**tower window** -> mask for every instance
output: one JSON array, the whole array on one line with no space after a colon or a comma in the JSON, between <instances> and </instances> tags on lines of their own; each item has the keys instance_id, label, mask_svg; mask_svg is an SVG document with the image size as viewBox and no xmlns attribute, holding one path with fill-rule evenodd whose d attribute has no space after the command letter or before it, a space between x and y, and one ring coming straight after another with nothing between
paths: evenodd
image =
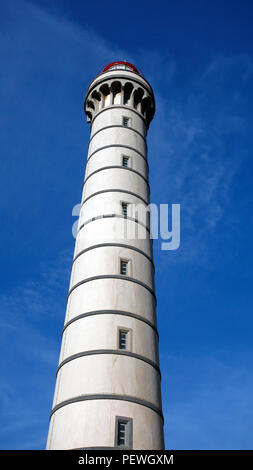
<instances>
[{"instance_id":1,"label":"tower window","mask_svg":"<svg viewBox=\"0 0 253 470\"><path fill-rule=\"evenodd\" d=\"M126 443L126 429L127 423L125 422L119 421L118 424L118 444L119 446L127 444Z\"/></svg>"},{"instance_id":2,"label":"tower window","mask_svg":"<svg viewBox=\"0 0 253 470\"><path fill-rule=\"evenodd\" d=\"M123 116L123 126L127 127L128 125L129 127L130 119L131 118Z\"/></svg>"},{"instance_id":3,"label":"tower window","mask_svg":"<svg viewBox=\"0 0 253 470\"><path fill-rule=\"evenodd\" d=\"M133 441L132 432L132 418L118 417L116 417L115 441L115 445L118 447L132 448L132 439Z\"/></svg>"},{"instance_id":4,"label":"tower window","mask_svg":"<svg viewBox=\"0 0 253 470\"><path fill-rule=\"evenodd\" d=\"M126 350L127 348L127 333L128 335L127 331L119 330L119 349Z\"/></svg>"},{"instance_id":5,"label":"tower window","mask_svg":"<svg viewBox=\"0 0 253 470\"><path fill-rule=\"evenodd\" d=\"M128 204L126 203L122 203L122 213L124 217L127 217L128 211Z\"/></svg>"},{"instance_id":6,"label":"tower window","mask_svg":"<svg viewBox=\"0 0 253 470\"><path fill-rule=\"evenodd\" d=\"M122 166L124 167L128 167L129 165L129 157L125 156L123 156L122 159Z\"/></svg>"},{"instance_id":7,"label":"tower window","mask_svg":"<svg viewBox=\"0 0 253 470\"><path fill-rule=\"evenodd\" d=\"M120 271L121 275L127 275L128 273L128 261L122 260L121 259L120 267Z\"/></svg>"}]
</instances>

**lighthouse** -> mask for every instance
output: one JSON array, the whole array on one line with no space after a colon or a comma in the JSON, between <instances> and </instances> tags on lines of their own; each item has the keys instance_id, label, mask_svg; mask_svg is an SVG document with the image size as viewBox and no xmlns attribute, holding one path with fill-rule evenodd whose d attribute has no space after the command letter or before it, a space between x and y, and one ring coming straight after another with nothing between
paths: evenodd
<instances>
[{"instance_id":1,"label":"lighthouse","mask_svg":"<svg viewBox=\"0 0 253 470\"><path fill-rule=\"evenodd\" d=\"M137 67L125 61L119 61L108 64L89 85L83 107L90 127L90 136L77 233L68 295L65 321L62 334L62 341L48 435L47 449L137 449L156 450L164 449L163 420L161 397L161 374L159 364L153 253L149 213L149 176L146 135L155 111L155 102L152 88Z\"/></svg>"}]
</instances>

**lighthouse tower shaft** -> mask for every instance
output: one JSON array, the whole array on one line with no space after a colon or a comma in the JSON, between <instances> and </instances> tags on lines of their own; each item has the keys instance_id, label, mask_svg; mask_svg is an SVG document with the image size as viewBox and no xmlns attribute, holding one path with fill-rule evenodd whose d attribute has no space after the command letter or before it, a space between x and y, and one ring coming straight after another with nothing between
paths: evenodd
<instances>
[{"instance_id":1,"label":"lighthouse tower shaft","mask_svg":"<svg viewBox=\"0 0 253 470\"><path fill-rule=\"evenodd\" d=\"M156 324L156 300L154 286L154 267L148 214L149 191L146 134L154 113L155 105L152 88L135 66L125 62L115 62L107 66L90 84L85 100L85 113L91 125L90 139L75 248L56 384L47 445L47 449L160 449L164 448L159 360L158 353L158 334Z\"/></svg>"}]
</instances>

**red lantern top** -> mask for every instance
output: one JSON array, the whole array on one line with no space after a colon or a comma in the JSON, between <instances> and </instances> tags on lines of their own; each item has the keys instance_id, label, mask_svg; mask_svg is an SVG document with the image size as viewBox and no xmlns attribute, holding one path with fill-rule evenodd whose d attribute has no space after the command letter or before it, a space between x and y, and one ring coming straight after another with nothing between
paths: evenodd
<instances>
[{"instance_id":1,"label":"red lantern top","mask_svg":"<svg viewBox=\"0 0 253 470\"><path fill-rule=\"evenodd\" d=\"M136 73L140 75L142 75L140 71L138 70L136 66L128 62L124 61L117 61L109 63L106 67L104 67L101 72L101 73L113 70L128 70Z\"/></svg>"}]
</instances>

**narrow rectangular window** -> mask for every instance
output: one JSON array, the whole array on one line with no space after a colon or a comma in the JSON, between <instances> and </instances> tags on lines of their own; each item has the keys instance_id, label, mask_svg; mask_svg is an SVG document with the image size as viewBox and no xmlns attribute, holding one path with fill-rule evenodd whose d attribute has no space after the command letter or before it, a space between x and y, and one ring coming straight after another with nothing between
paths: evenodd
<instances>
[{"instance_id":1,"label":"narrow rectangular window","mask_svg":"<svg viewBox=\"0 0 253 470\"><path fill-rule=\"evenodd\" d=\"M126 428L127 424L126 422L118 421L118 443L117 441L118 446L122 446L126 445Z\"/></svg>"},{"instance_id":2,"label":"narrow rectangular window","mask_svg":"<svg viewBox=\"0 0 253 470\"><path fill-rule=\"evenodd\" d=\"M122 161L122 166L124 167L128 167L129 165L129 157L125 156L123 156Z\"/></svg>"},{"instance_id":3,"label":"narrow rectangular window","mask_svg":"<svg viewBox=\"0 0 253 470\"><path fill-rule=\"evenodd\" d=\"M131 418L116 416L115 429L115 443L116 447L122 447L130 449L133 447L133 419Z\"/></svg>"},{"instance_id":4,"label":"narrow rectangular window","mask_svg":"<svg viewBox=\"0 0 253 470\"><path fill-rule=\"evenodd\" d=\"M127 332L125 331L120 330L119 333L119 349L126 350L127 348Z\"/></svg>"},{"instance_id":5,"label":"narrow rectangular window","mask_svg":"<svg viewBox=\"0 0 253 470\"><path fill-rule=\"evenodd\" d=\"M123 126L127 127L129 124L129 120L130 118L123 116Z\"/></svg>"},{"instance_id":6,"label":"narrow rectangular window","mask_svg":"<svg viewBox=\"0 0 253 470\"><path fill-rule=\"evenodd\" d=\"M127 275L128 271L128 261L121 260L120 271L121 275Z\"/></svg>"},{"instance_id":7,"label":"narrow rectangular window","mask_svg":"<svg viewBox=\"0 0 253 470\"><path fill-rule=\"evenodd\" d=\"M124 217L127 217L127 212L128 206L127 208L128 204L126 203L122 203L122 213Z\"/></svg>"}]
</instances>

